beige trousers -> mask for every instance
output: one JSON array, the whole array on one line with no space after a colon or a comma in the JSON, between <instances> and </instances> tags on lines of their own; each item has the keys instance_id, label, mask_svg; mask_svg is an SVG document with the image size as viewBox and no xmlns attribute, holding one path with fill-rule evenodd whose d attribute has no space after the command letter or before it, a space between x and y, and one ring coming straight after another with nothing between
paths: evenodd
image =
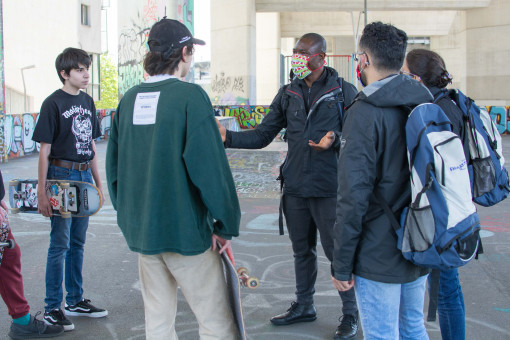
<instances>
[{"instance_id":1,"label":"beige trousers","mask_svg":"<svg viewBox=\"0 0 510 340\"><path fill-rule=\"evenodd\" d=\"M217 251L208 250L202 254L191 256L186 256L169 252L156 255L147 255L139 254L139 272L145 312L146 339L151 340L178 340L175 328L175 320L177 309L177 288L179 287L198 321L200 340L218 339L225 340L239 338L238 332L233 320L233 315L228 303L227 291L220 256Z\"/></svg>"}]
</instances>

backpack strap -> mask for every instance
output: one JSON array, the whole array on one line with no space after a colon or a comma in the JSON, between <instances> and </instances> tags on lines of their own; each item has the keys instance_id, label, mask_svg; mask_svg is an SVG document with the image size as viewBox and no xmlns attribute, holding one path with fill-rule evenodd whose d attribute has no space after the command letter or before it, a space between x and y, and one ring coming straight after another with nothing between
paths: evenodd
<instances>
[{"instance_id":1,"label":"backpack strap","mask_svg":"<svg viewBox=\"0 0 510 340\"><path fill-rule=\"evenodd\" d=\"M401 227L394 214L392 210L382 196L376 188L373 193L375 197L378 201L382 207L385 213L389 219L395 231L399 230Z\"/></svg>"},{"instance_id":2,"label":"backpack strap","mask_svg":"<svg viewBox=\"0 0 510 340\"><path fill-rule=\"evenodd\" d=\"M343 90L343 79L342 77L338 77L337 81L338 81L340 88L340 92L338 96L338 103L337 101L339 111L340 131L342 130L343 124L344 115L345 107L345 98Z\"/></svg>"},{"instance_id":3,"label":"backpack strap","mask_svg":"<svg viewBox=\"0 0 510 340\"><path fill-rule=\"evenodd\" d=\"M447 97L449 97L448 92L442 91L441 92L438 97L434 99L433 103L436 104L442 100L443 99Z\"/></svg>"}]
</instances>

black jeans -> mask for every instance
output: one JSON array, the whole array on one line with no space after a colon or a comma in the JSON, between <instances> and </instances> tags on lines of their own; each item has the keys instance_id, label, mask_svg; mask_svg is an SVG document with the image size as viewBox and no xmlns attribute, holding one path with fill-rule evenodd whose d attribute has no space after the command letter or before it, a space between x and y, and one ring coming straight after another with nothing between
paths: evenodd
<instances>
[{"instance_id":1,"label":"black jeans","mask_svg":"<svg viewBox=\"0 0 510 340\"><path fill-rule=\"evenodd\" d=\"M297 302L301 304L309 304L313 303L313 296L315 292L314 286L316 281L318 268L317 257L317 231L320 231L321 243L327 258L331 263L334 246L332 234L336 218L336 197L312 198L305 198L283 195L283 212L286 219L289 236L293 247L296 284L296 290ZM357 308L354 290L353 288L345 292L339 292L343 304L342 309L343 314L356 314Z\"/></svg>"}]
</instances>

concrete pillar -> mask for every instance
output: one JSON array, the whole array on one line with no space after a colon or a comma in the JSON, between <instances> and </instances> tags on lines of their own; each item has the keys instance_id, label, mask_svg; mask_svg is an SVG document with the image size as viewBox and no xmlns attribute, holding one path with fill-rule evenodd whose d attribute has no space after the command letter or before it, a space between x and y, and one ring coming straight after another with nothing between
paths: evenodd
<instances>
[{"instance_id":1,"label":"concrete pillar","mask_svg":"<svg viewBox=\"0 0 510 340\"><path fill-rule=\"evenodd\" d=\"M234 105L239 104L257 104L256 99L256 19L255 0L215 0L211 5L211 99L214 104Z\"/></svg>"},{"instance_id":2,"label":"concrete pillar","mask_svg":"<svg viewBox=\"0 0 510 340\"><path fill-rule=\"evenodd\" d=\"M273 99L282 84L280 84L280 55L281 47L280 24L280 13L257 13L256 18L256 64L257 74L256 78L257 100L257 105L270 105Z\"/></svg>"},{"instance_id":3,"label":"concrete pillar","mask_svg":"<svg viewBox=\"0 0 510 340\"><path fill-rule=\"evenodd\" d=\"M486 101L492 105L510 105L510 70L509 66L510 56L510 0L492 0L487 8L466 10L466 54L468 67L467 72L467 94L473 98Z\"/></svg>"},{"instance_id":4,"label":"concrete pillar","mask_svg":"<svg viewBox=\"0 0 510 340\"><path fill-rule=\"evenodd\" d=\"M466 81L467 70L466 47L466 15L465 11L458 11L454 18L448 35L442 36L432 36L430 40L430 49L441 55L445 61L446 67L449 72L453 77L453 83L449 87L454 88L458 88L465 93L467 92ZM472 96L472 94L467 95Z\"/></svg>"},{"instance_id":5,"label":"concrete pillar","mask_svg":"<svg viewBox=\"0 0 510 340\"><path fill-rule=\"evenodd\" d=\"M355 52L355 45L354 40L352 36L337 36L327 40L329 45L330 41L332 46L328 46L328 54L335 57L328 58L329 66L337 70L339 76L343 77L346 81L350 82L356 86L356 81L351 54Z\"/></svg>"}]
</instances>

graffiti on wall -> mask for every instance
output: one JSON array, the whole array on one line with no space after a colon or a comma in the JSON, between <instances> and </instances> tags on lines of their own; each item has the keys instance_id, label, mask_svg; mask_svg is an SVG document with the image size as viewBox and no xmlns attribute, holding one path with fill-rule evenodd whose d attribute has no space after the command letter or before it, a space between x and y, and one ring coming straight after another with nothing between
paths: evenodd
<instances>
[{"instance_id":1,"label":"graffiti on wall","mask_svg":"<svg viewBox=\"0 0 510 340\"><path fill-rule=\"evenodd\" d=\"M241 76L234 77L228 76L223 72L212 77L211 82L211 96L213 99L213 104L218 105L249 105L249 101L247 93L248 89L246 78Z\"/></svg>"},{"instance_id":2,"label":"graffiti on wall","mask_svg":"<svg viewBox=\"0 0 510 340\"><path fill-rule=\"evenodd\" d=\"M269 106L259 105L246 106L236 105L229 106L214 106L215 114L226 117L235 117L241 129L252 129L259 124L260 124L263 119L269 110Z\"/></svg>"},{"instance_id":3,"label":"graffiti on wall","mask_svg":"<svg viewBox=\"0 0 510 340\"><path fill-rule=\"evenodd\" d=\"M32 141L32 136L39 117L39 113L25 113L27 114L9 115L4 116L3 124L0 124L0 143L1 151L6 158L16 158L32 154L39 151L39 144ZM214 106L215 115L226 117L234 117L241 129L253 129L260 124L269 111L269 106L265 105L224 105L220 106ZM501 134L510 134L510 106L486 106L486 108L495 122ZM96 112L99 121L101 134L100 140L107 140L110 134L113 118L115 113L115 109L101 109Z\"/></svg>"},{"instance_id":4,"label":"graffiti on wall","mask_svg":"<svg viewBox=\"0 0 510 340\"><path fill-rule=\"evenodd\" d=\"M215 105L214 108L216 115L228 117L235 117L241 129L251 129L258 125L269 111L269 106L265 105ZM492 118L495 122L499 132L502 134L510 134L510 106L486 106L486 108ZM227 80L225 80L226 84L220 86L228 86Z\"/></svg>"},{"instance_id":5,"label":"graffiti on wall","mask_svg":"<svg viewBox=\"0 0 510 340\"><path fill-rule=\"evenodd\" d=\"M193 16L194 6L194 1L192 0L178 0L177 5L177 19L184 24L185 24L192 34L194 34Z\"/></svg>"},{"instance_id":6,"label":"graffiti on wall","mask_svg":"<svg viewBox=\"0 0 510 340\"><path fill-rule=\"evenodd\" d=\"M119 94L121 96L130 88L140 83L144 78L144 72L142 64L142 59L146 52L146 43L150 27L139 26L135 24L131 29L124 30L120 33L119 40L118 75L119 74L118 84Z\"/></svg>"},{"instance_id":7,"label":"graffiti on wall","mask_svg":"<svg viewBox=\"0 0 510 340\"><path fill-rule=\"evenodd\" d=\"M39 151L39 144L33 141L32 138L35 126L39 117L39 113L25 113L27 114L13 115L6 115L4 121L4 151L7 158L15 158L33 153Z\"/></svg>"},{"instance_id":8,"label":"graffiti on wall","mask_svg":"<svg viewBox=\"0 0 510 340\"><path fill-rule=\"evenodd\" d=\"M494 122L495 122L499 132L504 133L510 134L510 106L486 106L486 108Z\"/></svg>"},{"instance_id":9,"label":"graffiti on wall","mask_svg":"<svg viewBox=\"0 0 510 340\"><path fill-rule=\"evenodd\" d=\"M148 36L152 25L166 15L166 1L158 0L143 0L143 7L138 9L130 18L129 24L120 29L119 40L118 75L119 73L118 88L120 97L130 88L142 82L147 76L143 68L143 59L148 49ZM194 5L193 0L178 0L177 5L177 20L183 22L193 33L193 11Z\"/></svg>"},{"instance_id":10,"label":"graffiti on wall","mask_svg":"<svg viewBox=\"0 0 510 340\"><path fill-rule=\"evenodd\" d=\"M9 159L16 158L35 153L38 153L40 149L40 145L32 140L33 133L39 117L39 113L27 113L23 114L7 115L4 118L3 124L0 128L2 132L2 145L5 158ZM111 129L112 119L116 111L111 109L105 110L96 110L100 126L101 135L100 139L108 139Z\"/></svg>"},{"instance_id":11,"label":"graffiti on wall","mask_svg":"<svg viewBox=\"0 0 510 340\"><path fill-rule=\"evenodd\" d=\"M136 14L131 17L129 27L125 27L120 30L119 40L118 72L119 76L118 85L120 97L130 88L142 82L146 78L142 63L144 56L148 49L147 42L150 29L154 22L165 15L165 9L162 1L154 0L145 0L142 8L137 10Z\"/></svg>"}]
</instances>

